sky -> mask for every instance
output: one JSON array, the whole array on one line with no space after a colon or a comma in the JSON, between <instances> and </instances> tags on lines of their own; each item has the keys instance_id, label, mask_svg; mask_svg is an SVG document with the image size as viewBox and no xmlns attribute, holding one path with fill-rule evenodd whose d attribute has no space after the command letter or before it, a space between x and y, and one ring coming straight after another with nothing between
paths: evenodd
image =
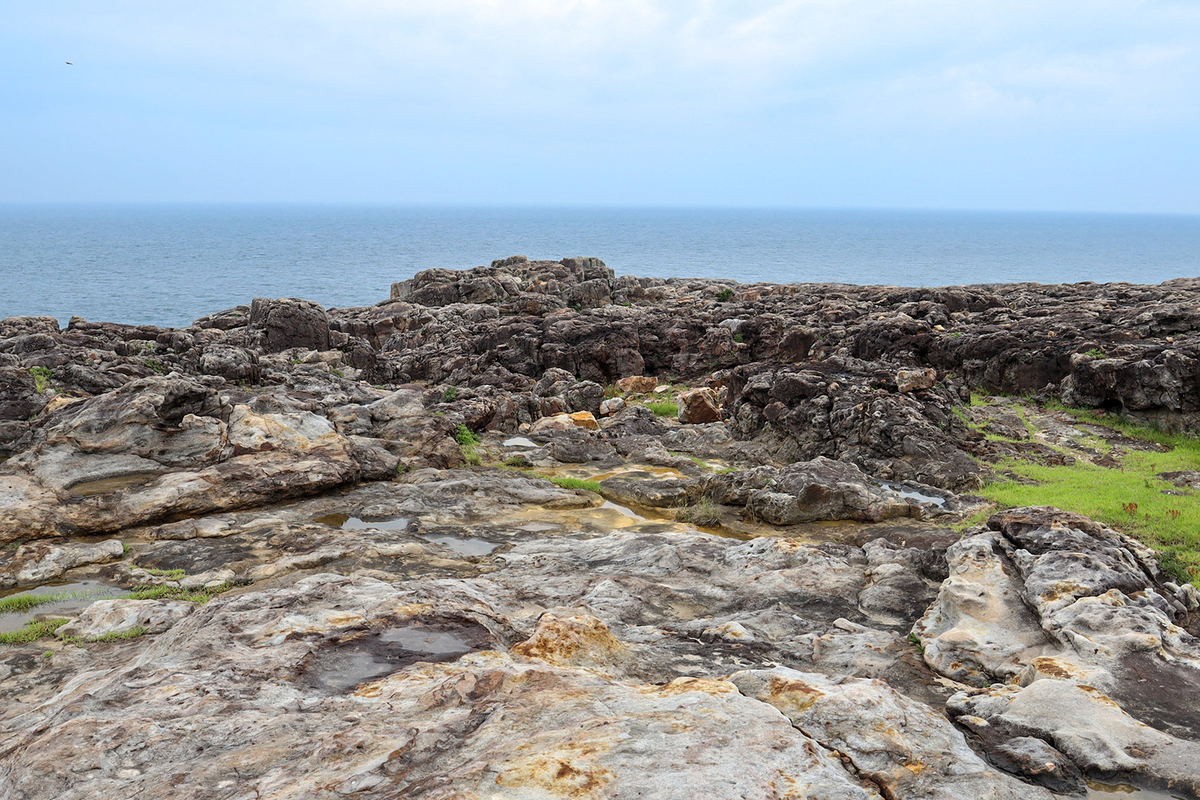
<instances>
[{"instance_id":1,"label":"sky","mask_svg":"<svg viewBox=\"0 0 1200 800\"><path fill-rule=\"evenodd\" d=\"M1195 0L349 0L171 3L132 0L29 2L0 0L0 202L290 202L548 205L843 207L1200 213L1200 3Z\"/></svg>"}]
</instances>

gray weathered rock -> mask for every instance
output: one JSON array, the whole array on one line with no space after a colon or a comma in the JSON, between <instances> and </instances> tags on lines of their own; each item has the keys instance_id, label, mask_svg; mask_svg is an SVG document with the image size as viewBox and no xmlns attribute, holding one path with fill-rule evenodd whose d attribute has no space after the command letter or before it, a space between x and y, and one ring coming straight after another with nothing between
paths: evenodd
<instances>
[{"instance_id":1,"label":"gray weathered rock","mask_svg":"<svg viewBox=\"0 0 1200 800\"><path fill-rule=\"evenodd\" d=\"M196 606L192 602L151 600L112 599L94 601L74 620L58 629L56 633L60 638L76 637L85 640L138 632L150 634L163 632L192 612Z\"/></svg>"}]
</instances>

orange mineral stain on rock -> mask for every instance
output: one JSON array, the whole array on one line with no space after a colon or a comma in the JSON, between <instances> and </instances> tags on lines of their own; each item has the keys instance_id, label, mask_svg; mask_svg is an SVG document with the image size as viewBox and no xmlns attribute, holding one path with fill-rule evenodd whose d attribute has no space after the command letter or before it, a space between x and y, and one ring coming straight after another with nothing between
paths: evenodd
<instances>
[{"instance_id":1,"label":"orange mineral stain on rock","mask_svg":"<svg viewBox=\"0 0 1200 800\"><path fill-rule=\"evenodd\" d=\"M644 694L668 697L697 692L715 696L738 693L737 688L731 683L727 681L703 678L679 677L662 686L652 686L636 687Z\"/></svg>"},{"instance_id":2,"label":"orange mineral stain on rock","mask_svg":"<svg viewBox=\"0 0 1200 800\"><path fill-rule=\"evenodd\" d=\"M793 719L816 703L825 694L821 690L801 681L793 680L787 680L772 676L767 685L763 699L789 717Z\"/></svg>"},{"instance_id":3,"label":"orange mineral stain on rock","mask_svg":"<svg viewBox=\"0 0 1200 800\"><path fill-rule=\"evenodd\" d=\"M582 411L569 414L571 421L578 427L593 430L599 430L599 425L593 414L587 411Z\"/></svg>"},{"instance_id":4,"label":"orange mineral stain on rock","mask_svg":"<svg viewBox=\"0 0 1200 800\"><path fill-rule=\"evenodd\" d=\"M609 741L598 740L593 736L580 741L572 741L527 755L509 759L493 766L498 771L494 781L501 786L513 788L539 789L542 796L580 800L601 800L609 796L607 788L614 778L613 773L596 763L595 756L611 750Z\"/></svg>"},{"instance_id":5,"label":"orange mineral stain on rock","mask_svg":"<svg viewBox=\"0 0 1200 800\"><path fill-rule=\"evenodd\" d=\"M1076 676L1075 671L1070 668L1070 665L1051 657L1038 657L1032 660L1032 665L1037 674L1043 677L1062 679L1070 679Z\"/></svg>"},{"instance_id":6,"label":"orange mineral stain on rock","mask_svg":"<svg viewBox=\"0 0 1200 800\"><path fill-rule=\"evenodd\" d=\"M629 648L613 636L603 621L589 615L582 615L560 618L547 612L540 619L535 633L527 640L518 644L511 649L513 654L530 658L534 658L559 666L573 666L609 668L615 666L626 658Z\"/></svg>"}]
</instances>

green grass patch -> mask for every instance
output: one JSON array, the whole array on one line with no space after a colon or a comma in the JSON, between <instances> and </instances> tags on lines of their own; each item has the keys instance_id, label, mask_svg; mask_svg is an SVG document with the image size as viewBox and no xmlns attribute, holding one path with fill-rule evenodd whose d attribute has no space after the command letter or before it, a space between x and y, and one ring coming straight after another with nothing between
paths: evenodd
<instances>
[{"instance_id":1,"label":"green grass patch","mask_svg":"<svg viewBox=\"0 0 1200 800\"><path fill-rule=\"evenodd\" d=\"M28 643L52 636L57 629L70 621L66 619L53 619L51 620L39 620L31 621L22 628L16 631L0 633L0 644L11 645L16 645Z\"/></svg>"},{"instance_id":2,"label":"green grass patch","mask_svg":"<svg viewBox=\"0 0 1200 800\"><path fill-rule=\"evenodd\" d=\"M151 599L180 600L203 604L220 594L236 587L248 585L247 581L226 581L215 587L203 589L186 589L181 587L164 585L141 587L129 594L127 598L138 600Z\"/></svg>"},{"instance_id":3,"label":"green grass patch","mask_svg":"<svg viewBox=\"0 0 1200 800\"><path fill-rule=\"evenodd\" d=\"M981 407L991 405L992 396L977 390L971 392L970 399L970 405L974 407Z\"/></svg>"},{"instance_id":4,"label":"green grass patch","mask_svg":"<svg viewBox=\"0 0 1200 800\"><path fill-rule=\"evenodd\" d=\"M599 493L600 489L599 482L568 477L556 476L552 476L547 479L556 485L562 488L570 490L584 490Z\"/></svg>"},{"instance_id":5,"label":"green grass patch","mask_svg":"<svg viewBox=\"0 0 1200 800\"><path fill-rule=\"evenodd\" d=\"M23 594L11 595L0 599L0 613L18 613L27 612L41 605L70 600L102 599L112 596L112 592L105 590L96 590L81 592L63 592L39 594Z\"/></svg>"},{"instance_id":6,"label":"green grass patch","mask_svg":"<svg viewBox=\"0 0 1200 800\"><path fill-rule=\"evenodd\" d=\"M673 402L665 401L663 402L653 402L645 404L647 408L653 412L656 416L665 417L677 417L679 410L678 405Z\"/></svg>"},{"instance_id":7,"label":"green grass patch","mask_svg":"<svg viewBox=\"0 0 1200 800\"><path fill-rule=\"evenodd\" d=\"M1081 461L1065 466L1048 466L1010 459L997 466L1037 484L1022 483L1012 480L998 480L984 487L980 493L999 506L1051 505L1085 515L1137 538L1166 555L1163 566L1170 569L1175 577L1200 584L1200 503L1194 493L1166 494L1185 491L1155 476L1159 473L1200 469L1200 439L1171 435L1131 425L1096 418L1096 422L1172 448L1166 452L1127 451L1119 467L1111 469Z\"/></svg>"},{"instance_id":8,"label":"green grass patch","mask_svg":"<svg viewBox=\"0 0 1200 800\"><path fill-rule=\"evenodd\" d=\"M1052 401L1045 404L1045 408L1049 410L1065 412L1079 421L1106 427L1119 432L1130 438L1137 439L1175 448L1192 446L1200 447L1194 437L1167 432L1155 427L1146 426L1115 415L1090 409L1083 409L1068 406Z\"/></svg>"},{"instance_id":9,"label":"green grass patch","mask_svg":"<svg viewBox=\"0 0 1200 800\"><path fill-rule=\"evenodd\" d=\"M455 386L449 386L443 390L443 402L452 402L458 398L458 388Z\"/></svg>"}]
</instances>

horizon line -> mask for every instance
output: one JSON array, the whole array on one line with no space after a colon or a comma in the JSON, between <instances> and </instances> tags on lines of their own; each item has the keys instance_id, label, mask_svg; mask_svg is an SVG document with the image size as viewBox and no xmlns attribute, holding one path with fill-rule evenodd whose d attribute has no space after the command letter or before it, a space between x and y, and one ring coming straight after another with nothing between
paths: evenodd
<instances>
[{"instance_id":1,"label":"horizon line","mask_svg":"<svg viewBox=\"0 0 1200 800\"><path fill-rule=\"evenodd\" d=\"M735 205L647 203L643 204L593 203L534 203L447 202L314 200L0 200L0 207L110 207L289 207L425 209L567 211L578 210L649 211L805 212L840 212L938 214L986 214L1200 218L1200 211L1155 211L950 207L749 204Z\"/></svg>"}]
</instances>

